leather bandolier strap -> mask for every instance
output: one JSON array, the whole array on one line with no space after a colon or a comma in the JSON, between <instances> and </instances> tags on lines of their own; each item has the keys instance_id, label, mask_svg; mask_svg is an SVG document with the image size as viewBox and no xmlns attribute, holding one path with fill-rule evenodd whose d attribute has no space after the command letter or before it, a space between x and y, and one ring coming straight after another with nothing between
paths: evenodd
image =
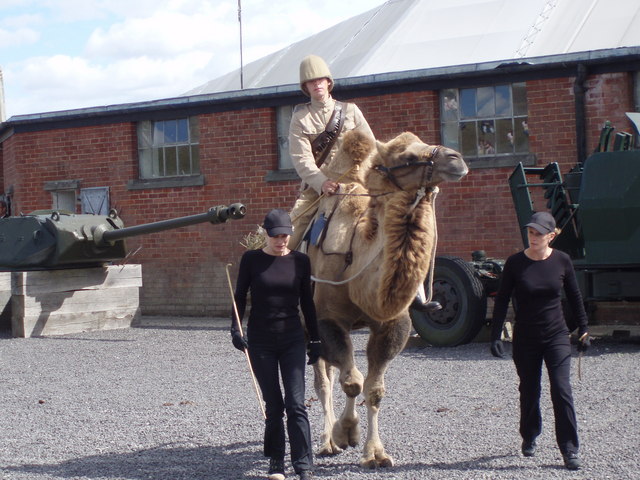
<instances>
[{"instance_id":1,"label":"leather bandolier strap","mask_svg":"<svg viewBox=\"0 0 640 480\"><path fill-rule=\"evenodd\" d=\"M316 161L316 165L319 167L323 164L337 139L344 123L344 105L341 101L336 101L334 110L331 117L324 130L311 144L313 154Z\"/></svg>"}]
</instances>

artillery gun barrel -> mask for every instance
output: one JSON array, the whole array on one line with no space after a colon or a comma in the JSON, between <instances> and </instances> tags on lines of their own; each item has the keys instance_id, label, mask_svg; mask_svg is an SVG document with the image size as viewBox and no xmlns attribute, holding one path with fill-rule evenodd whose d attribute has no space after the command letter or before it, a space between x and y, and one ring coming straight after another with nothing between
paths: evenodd
<instances>
[{"instance_id":1,"label":"artillery gun barrel","mask_svg":"<svg viewBox=\"0 0 640 480\"><path fill-rule=\"evenodd\" d=\"M135 236L153 233L201 223L208 222L215 224L223 223L230 219L240 219L244 217L246 213L246 207L240 203L235 203L228 206L223 205L210 208L208 212L174 219L165 220L134 226L100 232L94 232L94 240L98 245L111 243L125 238Z\"/></svg>"}]
</instances>

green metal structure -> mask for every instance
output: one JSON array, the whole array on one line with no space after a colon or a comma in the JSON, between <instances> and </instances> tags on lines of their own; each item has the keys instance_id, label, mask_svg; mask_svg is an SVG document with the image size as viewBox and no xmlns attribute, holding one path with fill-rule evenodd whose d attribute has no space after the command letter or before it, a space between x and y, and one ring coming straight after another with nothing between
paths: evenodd
<instances>
[{"instance_id":1,"label":"green metal structure","mask_svg":"<svg viewBox=\"0 0 640 480\"><path fill-rule=\"evenodd\" d=\"M558 164L554 162L542 167L525 167L520 163L508 178L518 223L521 228L523 245L529 246L525 227L535 210L547 210L553 215L562 232L554 240L553 247L566 252L572 259L583 298L587 303L625 301L640 314L640 216L640 150L633 150L633 135L623 132L615 133L611 123L607 122L602 130L596 152L563 175ZM456 346L473 340L487 322L487 298L496 295L505 260L486 257L482 249L472 253L471 262L457 257L436 256L433 281L433 298L443 306L441 310L430 313L410 311L414 328L423 339L434 346ZM572 323L571 313L566 311L568 323ZM427 290L430 286L428 281L424 283Z\"/></svg>"},{"instance_id":2,"label":"green metal structure","mask_svg":"<svg viewBox=\"0 0 640 480\"><path fill-rule=\"evenodd\" d=\"M640 301L640 150L596 152L572 169L563 180L556 162L541 168L529 168L518 165L510 177L509 181L519 226L524 226L533 212L531 189L537 187L544 188L548 211L553 214L557 224L562 230L552 246L571 255L585 300L605 300L610 301L625 300ZM527 246L526 232L523 228L523 245Z\"/></svg>"}]
</instances>

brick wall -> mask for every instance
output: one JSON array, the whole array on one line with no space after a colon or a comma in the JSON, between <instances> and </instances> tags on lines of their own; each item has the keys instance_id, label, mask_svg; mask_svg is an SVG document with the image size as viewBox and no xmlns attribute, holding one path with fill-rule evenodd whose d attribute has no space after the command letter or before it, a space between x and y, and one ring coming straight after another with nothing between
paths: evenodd
<instances>
[{"instance_id":1,"label":"brick wall","mask_svg":"<svg viewBox=\"0 0 640 480\"><path fill-rule=\"evenodd\" d=\"M201 171L205 178L205 186L129 190L126 183L138 177L136 128L133 122L99 126L16 134L4 141L2 153L4 188L14 185L14 212L51 208L50 193L43 189L45 182L80 179L82 188L110 186L111 206L118 208L127 226L204 212L211 206L241 202L248 207L245 219L218 225L205 224L128 239L129 250L143 247L133 260L143 265L142 307L145 314L204 315L228 315L230 302L225 266L232 262L231 275L234 280L238 261L244 249L240 243L244 236L254 230L270 207L291 208L295 199L300 181L265 182L266 173L277 168L277 139L274 108L261 108L200 115ZM442 185L436 206L439 232L438 253L456 255L469 260L472 250L484 249L490 257L504 258L522 247L507 181L512 168L473 169L461 182ZM573 78L527 81L530 139L530 151L537 156L539 166L556 160L564 173L576 162ZM428 143L440 143L438 91L422 91L353 99L363 111L377 137L384 142L404 131L412 131ZM618 130L631 130L623 112L633 110L631 76L624 74L610 74L587 78L588 152L595 147L604 120L611 120Z\"/></svg>"}]
</instances>

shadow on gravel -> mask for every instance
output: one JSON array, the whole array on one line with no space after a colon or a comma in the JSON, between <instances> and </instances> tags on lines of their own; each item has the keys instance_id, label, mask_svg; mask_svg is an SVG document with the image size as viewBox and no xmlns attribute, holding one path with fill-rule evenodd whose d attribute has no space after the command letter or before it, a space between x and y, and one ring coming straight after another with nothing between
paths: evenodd
<instances>
[{"instance_id":1,"label":"shadow on gravel","mask_svg":"<svg viewBox=\"0 0 640 480\"><path fill-rule=\"evenodd\" d=\"M145 330L165 330L188 331L229 331L229 325L221 325L211 324L213 325L191 326L160 325L134 325L130 328Z\"/></svg>"},{"instance_id":2,"label":"shadow on gravel","mask_svg":"<svg viewBox=\"0 0 640 480\"><path fill-rule=\"evenodd\" d=\"M32 464L8 466L0 470L9 473L27 475L31 478L51 478L74 479L78 478L132 480L227 480L260 478L249 472L266 468L267 462L255 454L263 445L259 442L246 442L214 447L183 447L164 445L156 448L124 453L109 453L68 460L53 464Z\"/></svg>"},{"instance_id":3,"label":"shadow on gravel","mask_svg":"<svg viewBox=\"0 0 640 480\"><path fill-rule=\"evenodd\" d=\"M394 473L402 478L448 478L447 472L467 472L470 478L474 478L474 473L479 474L485 479L485 472L505 472L509 478L522 478L529 468L518 465L496 466L495 461L504 462L505 458L512 457L509 455L497 455L493 456L484 456L464 461L446 463L442 462L431 463L425 462L404 463L389 469L382 469L374 470L383 478L395 478ZM317 478L327 478L346 479L368 472L357 465L323 465L321 459L316 462L314 474Z\"/></svg>"},{"instance_id":4,"label":"shadow on gravel","mask_svg":"<svg viewBox=\"0 0 640 480\"><path fill-rule=\"evenodd\" d=\"M409 358L424 359L428 359L432 361L454 361L464 359L468 359L490 361L512 360L512 346L511 342L504 342L505 359L497 359L491 355L488 343L480 343L470 344L454 347L414 347L405 349L400 355ZM609 338L605 339L597 339L592 341L591 346L583 357L593 357L605 355L627 353L636 353L640 352L640 344L635 339L629 340L617 340ZM575 361L579 357L575 344L572 348L572 356Z\"/></svg>"}]
</instances>

